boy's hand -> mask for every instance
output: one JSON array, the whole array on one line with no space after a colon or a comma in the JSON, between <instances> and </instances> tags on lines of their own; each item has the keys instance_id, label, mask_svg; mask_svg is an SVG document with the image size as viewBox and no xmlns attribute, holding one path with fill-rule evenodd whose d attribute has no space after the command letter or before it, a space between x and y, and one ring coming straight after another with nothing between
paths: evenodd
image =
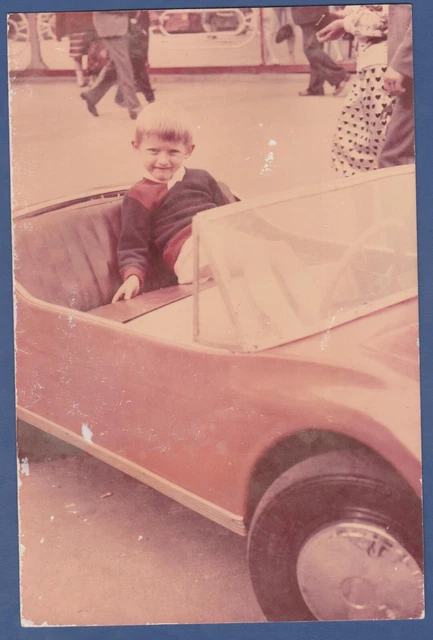
<instances>
[{"instance_id":1,"label":"boy's hand","mask_svg":"<svg viewBox=\"0 0 433 640\"><path fill-rule=\"evenodd\" d=\"M139 293L140 289L140 282L139 278L135 275L130 275L127 279L120 287L117 291L112 300L112 304L120 300L129 300L134 297Z\"/></svg>"},{"instance_id":2,"label":"boy's hand","mask_svg":"<svg viewBox=\"0 0 433 640\"><path fill-rule=\"evenodd\" d=\"M319 42L325 42L331 40L335 40L339 38L345 34L344 21L343 19L337 19L332 22L328 25L316 33L316 37Z\"/></svg>"},{"instance_id":3,"label":"boy's hand","mask_svg":"<svg viewBox=\"0 0 433 640\"><path fill-rule=\"evenodd\" d=\"M406 90L403 84L405 76L391 67L388 67L384 77L384 87L387 92L390 96L399 96L403 94Z\"/></svg>"}]
</instances>

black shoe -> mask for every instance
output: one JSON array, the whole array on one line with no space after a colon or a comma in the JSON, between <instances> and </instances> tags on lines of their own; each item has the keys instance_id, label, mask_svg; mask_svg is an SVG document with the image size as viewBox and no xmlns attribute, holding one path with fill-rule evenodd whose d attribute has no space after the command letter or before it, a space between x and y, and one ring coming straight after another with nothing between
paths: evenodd
<instances>
[{"instance_id":1,"label":"black shoe","mask_svg":"<svg viewBox=\"0 0 433 640\"><path fill-rule=\"evenodd\" d=\"M333 95L336 96L340 95L343 91L346 85L349 81L351 76L350 77L350 73L347 73L345 77L344 77L342 81L336 85L334 90Z\"/></svg>"},{"instance_id":2,"label":"black shoe","mask_svg":"<svg viewBox=\"0 0 433 640\"><path fill-rule=\"evenodd\" d=\"M86 92L82 92L81 91L80 96L86 103L88 111L95 117L99 117L99 114L94 103L90 101L89 97L87 96Z\"/></svg>"},{"instance_id":3,"label":"black shoe","mask_svg":"<svg viewBox=\"0 0 433 640\"><path fill-rule=\"evenodd\" d=\"M155 101L155 97L154 92L150 87L150 90L146 91L145 90L141 90L141 92L144 96L148 103L151 103Z\"/></svg>"},{"instance_id":4,"label":"black shoe","mask_svg":"<svg viewBox=\"0 0 433 640\"><path fill-rule=\"evenodd\" d=\"M298 95L302 97L311 96L324 96L324 92L323 90L318 92L312 92L310 89L306 89L306 90L298 92Z\"/></svg>"},{"instance_id":5,"label":"black shoe","mask_svg":"<svg viewBox=\"0 0 433 640\"><path fill-rule=\"evenodd\" d=\"M122 108L126 108L126 103L123 99L119 99L116 94L114 101L115 101L116 106L117 105Z\"/></svg>"}]
</instances>

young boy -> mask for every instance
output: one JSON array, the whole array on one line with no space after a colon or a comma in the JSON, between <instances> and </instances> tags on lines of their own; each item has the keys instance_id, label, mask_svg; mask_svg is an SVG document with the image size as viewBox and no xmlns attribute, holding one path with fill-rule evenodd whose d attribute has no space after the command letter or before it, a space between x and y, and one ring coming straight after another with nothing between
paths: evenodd
<instances>
[{"instance_id":1,"label":"young boy","mask_svg":"<svg viewBox=\"0 0 433 640\"><path fill-rule=\"evenodd\" d=\"M149 245L151 241L161 253L165 264L174 271L181 285L192 281L192 218L199 212L227 204L227 199L212 176L204 170L184 168L184 163L194 149L192 130L183 111L176 106L157 102L144 107L137 120L135 135L132 144L143 165L144 178L127 192L122 205L122 226L118 249L118 264L123 283L113 297L113 303L123 299L128 300L140 293L144 284L149 263Z\"/></svg>"}]
</instances>

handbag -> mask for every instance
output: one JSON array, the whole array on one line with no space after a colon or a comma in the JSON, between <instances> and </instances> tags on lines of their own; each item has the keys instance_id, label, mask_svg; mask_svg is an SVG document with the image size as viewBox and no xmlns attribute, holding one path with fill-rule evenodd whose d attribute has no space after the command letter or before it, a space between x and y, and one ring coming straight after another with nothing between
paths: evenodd
<instances>
[{"instance_id":1,"label":"handbag","mask_svg":"<svg viewBox=\"0 0 433 640\"><path fill-rule=\"evenodd\" d=\"M279 28L278 32L276 34L275 38L275 42L278 44L287 39L288 40L292 38L294 34L293 28L291 24L286 24Z\"/></svg>"},{"instance_id":2,"label":"handbag","mask_svg":"<svg viewBox=\"0 0 433 640\"><path fill-rule=\"evenodd\" d=\"M101 70L105 67L109 60L108 52L101 40L95 39L90 42L87 55L88 55L87 69L87 73L90 75L95 76L99 74Z\"/></svg>"}]
</instances>

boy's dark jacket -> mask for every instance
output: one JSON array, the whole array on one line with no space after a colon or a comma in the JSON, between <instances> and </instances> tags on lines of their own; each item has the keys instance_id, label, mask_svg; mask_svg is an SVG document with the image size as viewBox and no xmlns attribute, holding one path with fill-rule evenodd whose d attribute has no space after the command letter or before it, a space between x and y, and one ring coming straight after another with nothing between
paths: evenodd
<instances>
[{"instance_id":1,"label":"boy's dark jacket","mask_svg":"<svg viewBox=\"0 0 433 640\"><path fill-rule=\"evenodd\" d=\"M149 265L149 254L150 246L152 242L163 256L166 264L172 268L183 243L191 234L191 219L199 212L227 204L228 201L221 191L215 179L206 171L197 169L186 169L182 181L176 182L168 191L166 183L157 183L144 179L132 187L125 196L122 207L122 226L118 250L118 266L123 280L132 275L137 275L143 285Z\"/></svg>"}]
</instances>

